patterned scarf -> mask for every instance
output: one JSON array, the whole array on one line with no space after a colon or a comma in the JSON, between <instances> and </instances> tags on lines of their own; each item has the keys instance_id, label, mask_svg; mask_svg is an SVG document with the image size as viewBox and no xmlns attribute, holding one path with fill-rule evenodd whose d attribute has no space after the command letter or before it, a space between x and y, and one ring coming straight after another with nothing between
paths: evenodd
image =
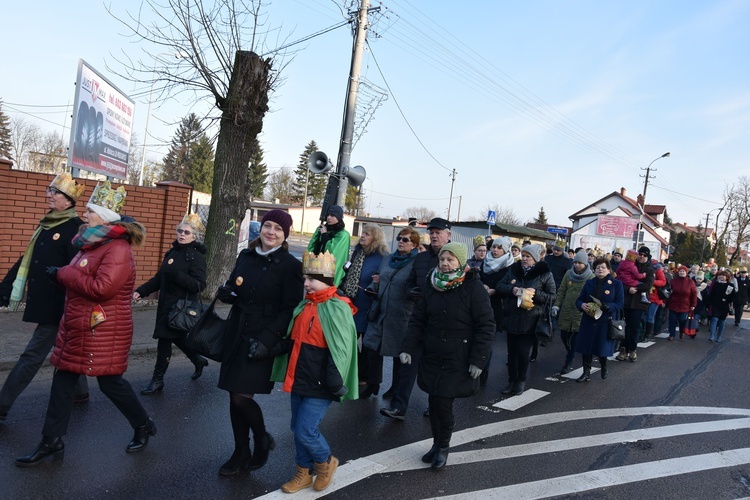
<instances>
[{"instance_id":1,"label":"patterned scarf","mask_svg":"<svg viewBox=\"0 0 750 500\"><path fill-rule=\"evenodd\" d=\"M363 248L358 244L355 248L350 263L350 265L346 272L346 275L343 282L340 286L345 296L353 300L357 297L363 264L365 259L365 253Z\"/></svg>"},{"instance_id":2,"label":"patterned scarf","mask_svg":"<svg viewBox=\"0 0 750 500\"><path fill-rule=\"evenodd\" d=\"M89 226L85 225L80 227L82 230L72 240L73 245L83 251L91 250L116 239L129 239L128 231L125 227L117 225L109 225Z\"/></svg>"},{"instance_id":3,"label":"patterned scarf","mask_svg":"<svg viewBox=\"0 0 750 500\"><path fill-rule=\"evenodd\" d=\"M48 213L42 218L29 243L23 257L15 279L12 286L12 290L10 299L9 310L16 311L18 308L23 295L29 272L34 246L41 231L51 229L72 219L78 217L74 207L59 211L52 211Z\"/></svg>"},{"instance_id":4,"label":"patterned scarf","mask_svg":"<svg viewBox=\"0 0 750 500\"><path fill-rule=\"evenodd\" d=\"M408 264L411 260L415 258L419 251L415 248L409 254L402 255L397 251L390 255L388 263L389 267L393 269L399 269L403 267Z\"/></svg>"},{"instance_id":5,"label":"patterned scarf","mask_svg":"<svg viewBox=\"0 0 750 500\"><path fill-rule=\"evenodd\" d=\"M502 269L508 267L514 263L514 258L511 253L507 253L495 259L489 251L484 260L483 267L483 272L486 274L492 274L497 272Z\"/></svg>"},{"instance_id":6,"label":"patterned scarf","mask_svg":"<svg viewBox=\"0 0 750 500\"><path fill-rule=\"evenodd\" d=\"M437 267L433 269L431 276L431 284L433 288L439 291L444 291L456 288L461 285L462 285L465 279L465 267L458 268L448 272L449 273L441 273Z\"/></svg>"}]
</instances>

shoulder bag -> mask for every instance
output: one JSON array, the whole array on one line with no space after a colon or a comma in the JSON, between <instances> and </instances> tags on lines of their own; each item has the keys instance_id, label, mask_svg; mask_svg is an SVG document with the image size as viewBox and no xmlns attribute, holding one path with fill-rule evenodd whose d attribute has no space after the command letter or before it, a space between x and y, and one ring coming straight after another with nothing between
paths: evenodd
<instances>
[{"instance_id":1,"label":"shoulder bag","mask_svg":"<svg viewBox=\"0 0 750 500\"><path fill-rule=\"evenodd\" d=\"M551 301L547 298L542 307L542 312L541 316L538 320L535 329L535 333L538 340L542 342L547 342L551 340L553 335L553 330L551 314Z\"/></svg>"},{"instance_id":2,"label":"shoulder bag","mask_svg":"<svg viewBox=\"0 0 750 500\"><path fill-rule=\"evenodd\" d=\"M223 319L214 310L216 299L215 297L195 325L189 331L186 338L186 344L189 348L206 357L215 361L221 361L223 352L226 329L228 325L228 320Z\"/></svg>"},{"instance_id":3,"label":"shoulder bag","mask_svg":"<svg viewBox=\"0 0 750 500\"><path fill-rule=\"evenodd\" d=\"M186 299L179 299L171 308L168 314L168 323L170 328L183 332L189 332L196 324L207 308L202 302L202 298L198 301L188 300L186 295Z\"/></svg>"},{"instance_id":4,"label":"shoulder bag","mask_svg":"<svg viewBox=\"0 0 750 500\"><path fill-rule=\"evenodd\" d=\"M619 313L613 313L612 317L610 318L609 322L608 339L616 341L624 341L626 336L625 328L626 324L624 319L621 319Z\"/></svg>"}]
</instances>

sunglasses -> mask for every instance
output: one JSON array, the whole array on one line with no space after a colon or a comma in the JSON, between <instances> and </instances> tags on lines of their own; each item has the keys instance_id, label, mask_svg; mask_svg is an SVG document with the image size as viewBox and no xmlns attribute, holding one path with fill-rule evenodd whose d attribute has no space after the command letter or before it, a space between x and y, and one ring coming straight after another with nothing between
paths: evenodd
<instances>
[{"instance_id":1,"label":"sunglasses","mask_svg":"<svg viewBox=\"0 0 750 500\"><path fill-rule=\"evenodd\" d=\"M179 229L177 229L177 233L179 234L190 235L193 233L189 230Z\"/></svg>"},{"instance_id":2,"label":"sunglasses","mask_svg":"<svg viewBox=\"0 0 750 500\"><path fill-rule=\"evenodd\" d=\"M639 253L638 255L641 257L649 257L649 255L644 253Z\"/></svg>"},{"instance_id":3,"label":"sunglasses","mask_svg":"<svg viewBox=\"0 0 750 500\"><path fill-rule=\"evenodd\" d=\"M407 243L411 241L412 240L408 237L398 237L395 239L399 242Z\"/></svg>"}]
</instances>

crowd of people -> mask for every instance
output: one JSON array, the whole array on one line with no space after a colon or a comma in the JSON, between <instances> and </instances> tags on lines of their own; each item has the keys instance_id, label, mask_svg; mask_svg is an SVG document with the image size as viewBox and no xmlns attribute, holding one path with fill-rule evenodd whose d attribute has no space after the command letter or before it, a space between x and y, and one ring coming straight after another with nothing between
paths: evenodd
<instances>
[{"instance_id":1,"label":"crowd of people","mask_svg":"<svg viewBox=\"0 0 750 500\"><path fill-rule=\"evenodd\" d=\"M234 450L217 472L224 477L263 468L275 446L256 395L270 394L277 381L290 396L290 428L294 437L296 470L281 489L288 494L310 487L320 492L329 486L339 463L319 429L331 402L374 398L380 394L386 357L393 363L389 388L381 396L385 403L379 414L395 421L405 420L415 384L429 396L426 410L434 442L421 459L437 471L447 464L452 434L457 424L453 410L456 398L472 397L486 384L491 361L506 363L507 379L499 392L509 397L524 394L529 367L539 355L539 329L549 321L565 347L560 374L571 373L579 354L583 371L577 382L590 382L594 357L598 358L602 380L609 376L608 358L636 363L638 343L660 333L666 324L668 340L695 336L694 324L708 327L708 341L721 342L727 316L733 313L738 326L750 289L747 271L658 263L647 247L601 256L585 249L566 250L561 241L546 247L526 241L516 245L509 237L476 237L472 249L451 239L451 222L438 217L429 221L426 239L411 226L400 228L392 253L380 226L365 224L352 252L341 206L332 206L300 261L289 252L288 243L293 218L282 210L271 210L262 217L260 235L239 254L232 271L215 293L217 300L232 305L225 329L218 386L227 392ZM157 350L152 379L140 392L147 397L163 391L174 343L195 366L193 380L200 378L209 361L190 347L187 332L173 325L170 315L179 301L198 301L205 289L207 271L200 218L189 215L176 227L176 236L155 275L136 288L132 246L143 243L145 227L121 213L126 195L124 188L112 189L108 182L97 186L80 219L74 208L85 188L63 173L45 191L48 208L23 255L0 284L0 306L16 307L26 293L24 320L38 324L32 339L0 391L0 421L5 420L15 399L31 381L50 349L55 370L40 444L32 453L15 460L19 467L36 466L47 458L62 456L72 406L88 399L86 376L95 376L101 389L127 419L135 433L125 451L142 451L157 428L124 376L133 330L131 303L159 291L154 332ZM612 338L612 324L624 319L624 339ZM493 352L496 337L505 337L505 352Z\"/></svg>"}]
</instances>

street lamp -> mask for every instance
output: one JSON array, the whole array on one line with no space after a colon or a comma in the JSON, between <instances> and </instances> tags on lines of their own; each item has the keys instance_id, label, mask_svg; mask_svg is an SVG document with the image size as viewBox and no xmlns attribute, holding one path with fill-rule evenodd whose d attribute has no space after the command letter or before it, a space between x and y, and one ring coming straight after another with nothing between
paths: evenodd
<instances>
[{"instance_id":1,"label":"street lamp","mask_svg":"<svg viewBox=\"0 0 750 500\"><path fill-rule=\"evenodd\" d=\"M637 251L643 243L641 236L643 231L643 217L645 209L645 203L648 184L650 176L650 169L652 164L659 159L668 157L672 154L669 152L667 152L662 155L656 158L650 162L646 170L646 172L644 184L644 188L642 196L641 205L639 206L640 212L639 219L638 228L636 236L636 243L635 250Z\"/></svg>"},{"instance_id":2,"label":"street lamp","mask_svg":"<svg viewBox=\"0 0 750 500\"><path fill-rule=\"evenodd\" d=\"M161 53L156 55L152 71L152 80L150 88L148 103L143 141L142 154L139 178L141 187L144 185L144 173L145 163L146 143L147 139L149 122L151 111L153 89L155 82L155 71L159 56L172 55L177 59L188 58L188 54L184 52L177 52L175 53Z\"/></svg>"}]
</instances>

